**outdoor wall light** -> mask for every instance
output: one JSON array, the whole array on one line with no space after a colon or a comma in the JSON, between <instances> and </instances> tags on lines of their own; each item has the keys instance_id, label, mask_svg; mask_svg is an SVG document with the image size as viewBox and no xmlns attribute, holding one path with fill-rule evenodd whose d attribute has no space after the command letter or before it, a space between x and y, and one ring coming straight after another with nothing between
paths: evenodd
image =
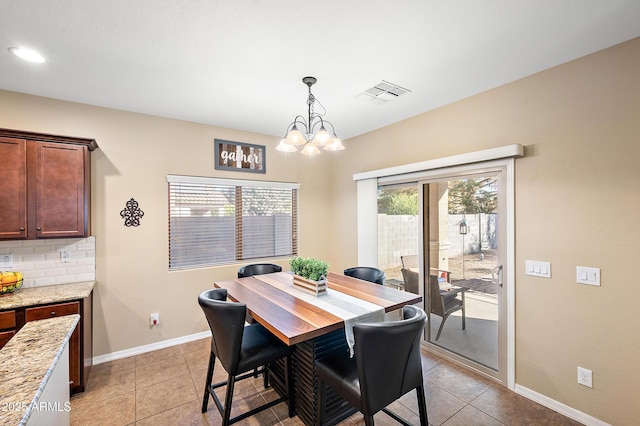
<instances>
[{"instance_id":1,"label":"outdoor wall light","mask_svg":"<svg viewBox=\"0 0 640 426\"><path fill-rule=\"evenodd\" d=\"M462 235L466 235L468 231L468 226L465 220L463 219L459 224L459 233Z\"/></svg>"}]
</instances>

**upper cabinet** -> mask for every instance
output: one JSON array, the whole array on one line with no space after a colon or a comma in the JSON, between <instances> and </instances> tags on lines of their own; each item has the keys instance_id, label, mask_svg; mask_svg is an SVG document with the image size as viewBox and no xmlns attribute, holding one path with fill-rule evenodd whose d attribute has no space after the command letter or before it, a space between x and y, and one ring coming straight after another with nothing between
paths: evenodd
<instances>
[{"instance_id":1,"label":"upper cabinet","mask_svg":"<svg viewBox=\"0 0 640 426\"><path fill-rule=\"evenodd\" d=\"M17 239L26 238L27 218L26 151L26 144L24 140L0 137L0 173L2 177L0 181L0 239Z\"/></svg>"},{"instance_id":2,"label":"upper cabinet","mask_svg":"<svg viewBox=\"0 0 640 426\"><path fill-rule=\"evenodd\" d=\"M97 148L95 140L0 129L0 172L3 176L0 180L0 239L24 239L86 237L90 235L90 152Z\"/></svg>"}]
</instances>

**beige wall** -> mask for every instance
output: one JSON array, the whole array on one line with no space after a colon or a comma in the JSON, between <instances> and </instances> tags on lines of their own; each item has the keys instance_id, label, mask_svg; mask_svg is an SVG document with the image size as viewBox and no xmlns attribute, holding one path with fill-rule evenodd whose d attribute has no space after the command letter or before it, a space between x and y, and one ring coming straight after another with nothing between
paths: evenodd
<instances>
[{"instance_id":1,"label":"beige wall","mask_svg":"<svg viewBox=\"0 0 640 426\"><path fill-rule=\"evenodd\" d=\"M97 284L94 301L94 357L208 330L205 319L197 303L197 294L211 287L215 280L235 278L239 265L168 273L168 237L167 174L177 174L297 182L301 184L300 196L299 249L301 255L329 258L329 247L325 233L329 223L327 212L330 187L327 183L330 156L309 159L298 154L286 154L275 151L277 138L256 134L13 93L0 91L0 127L58 134L95 138L100 147L92 153L92 233L96 238L96 269ZM266 146L266 175L214 170L214 137ZM125 227L119 213L131 197L136 199L144 213L140 227ZM153 311L161 314L161 325L153 329L148 326L148 317ZM288 258L276 262L288 268Z\"/></svg>"},{"instance_id":2,"label":"beige wall","mask_svg":"<svg viewBox=\"0 0 640 426\"><path fill-rule=\"evenodd\" d=\"M354 173L518 143L525 146L526 157L516 160L516 283L516 383L611 424L635 425L640 417L640 330L638 318L640 289L635 270L639 258L640 162L640 38L362 136L346 141L347 150L332 163L334 220L332 236L340 235L343 244L332 247L330 262L338 268L356 263L356 184L351 180ZM580 285L575 282L577 265L601 268L602 287ZM552 279L525 276L525 259L549 261L552 265ZM590 389L577 384L577 365L593 370L594 388Z\"/></svg>"},{"instance_id":3,"label":"beige wall","mask_svg":"<svg viewBox=\"0 0 640 426\"><path fill-rule=\"evenodd\" d=\"M516 143L526 146L526 157L516 161L516 383L616 426L634 423L640 416L637 398L640 393L640 337L636 317L640 286L635 281L634 265L637 260L640 166L640 38L629 42L345 142L348 150L311 159L275 152L276 139L267 136L0 91L0 127L95 138L101 147L92 154L92 225L96 239L98 284L95 297L94 354L101 355L206 330L206 323L196 303L196 295L216 280L234 277L238 265L171 273L167 272L167 173L301 182L300 254L326 258L334 271L357 263L355 173ZM267 175L261 176L213 170L213 138L267 145ZM132 196L146 213L139 228L125 228L118 213ZM601 288L575 284L575 265L599 267L603 271ZM551 261L553 277L549 280L524 276L524 259ZM576 384L577 365L593 370L594 389ZM161 312L162 325L152 330L147 325L149 312Z\"/></svg>"}]
</instances>

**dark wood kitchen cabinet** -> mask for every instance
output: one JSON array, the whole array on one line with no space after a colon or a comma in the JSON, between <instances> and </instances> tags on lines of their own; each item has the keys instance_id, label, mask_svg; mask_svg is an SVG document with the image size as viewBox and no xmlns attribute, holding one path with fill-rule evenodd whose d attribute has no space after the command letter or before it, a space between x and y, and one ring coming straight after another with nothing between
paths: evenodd
<instances>
[{"instance_id":1,"label":"dark wood kitchen cabinet","mask_svg":"<svg viewBox=\"0 0 640 426\"><path fill-rule=\"evenodd\" d=\"M91 292L88 297L67 302L21 307L0 312L0 350L27 322L68 315L79 314L80 320L69 341L69 384L71 393L84 392L92 364L93 353L92 348L92 326L93 296Z\"/></svg>"},{"instance_id":2,"label":"dark wood kitchen cabinet","mask_svg":"<svg viewBox=\"0 0 640 426\"><path fill-rule=\"evenodd\" d=\"M81 315L80 305L79 301L37 307L33 307L25 309L25 323L38 320L68 315L77 314ZM82 361L80 345L81 341L80 338L82 325L79 323L72 335L69 341L69 383L72 391L81 386L81 370L80 366Z\"/></svg>"},{"instance_id":3,"label":"dark wood kitchen cabinet","mask_svg":"<svg viewBox=\"0 0 640 426\"><path fill-rule=\"evenodd\" d=\"M0 180L0 239L24 239L86 237L90 235L90 152L97 148L96 140L43 134L4 129L0 129L0 170L3 176Z\"/></svg>"},{"instance_id":4,"label":"dark wood kitchen cabinet","mask_svg":"<svg viewBox=\"0 0 640 426\"><path fill-rule=\"evenodd\" d=\"M36 287L22 288L19 292L0 297L0 349L27 323L55 317L71 315L79 315L80 319L69 340L69 363L70 389L71 393L81 392L85 390L86 385L93 362L93 325L93 295L94 281L80 282ZM29 352L25 348L24 356L29 358ZM46 343L47 335L42 335L43 343ZM38 362L37 358L32 362Z\"/></svg>"},{"instance_id":5,"label":"dark wood kitchen cabinet","mask_svg":"<svg viewBox=\"0 0 640 426\"><path fill-rule=\"evenodd\" d=\"M2 176L0 180L0 229L0 239L15 239L26 238L27 218L26 155L26 144L24 140L0 137L0 161L2 165L0 169Z\"/></svg>"},{"instance_id":6,"label":"dark wood kitchen cabinet","mask_svg":"<svg viewBox=\"0 0 640 426\"><path fill-rule=\"evenodd\" d=\"M15 335L17 325L16 316L16 312L17 311L13 310L6 311L0 312L0 349Z\"/></svg>"}]
</instances>

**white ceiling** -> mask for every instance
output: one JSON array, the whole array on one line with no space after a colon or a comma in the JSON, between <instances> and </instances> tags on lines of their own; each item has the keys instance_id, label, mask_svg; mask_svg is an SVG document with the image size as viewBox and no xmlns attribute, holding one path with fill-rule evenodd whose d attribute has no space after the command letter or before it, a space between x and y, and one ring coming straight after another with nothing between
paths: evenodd
<instances>
[{"instance_id":1,"label":"white ceiling","mask_svg":"<svg viewBox=\"0 0 640 426\"><path fill-rule=\"evenodd\" d=\"M306 87L300 80L308 74L319 78L312 91L327 110L325 118L332 122L342 140L356 136L639 36L640 32L640 1L632 0L268 0L4 0L0 2L0 89L280 136L296 114L306 115ZM367 102L357 95L385 79L412 91L382 105ZM48 61L42 65L24 62L7 51L12 45L39 50Z\"/></svg>"}]
</instances>

